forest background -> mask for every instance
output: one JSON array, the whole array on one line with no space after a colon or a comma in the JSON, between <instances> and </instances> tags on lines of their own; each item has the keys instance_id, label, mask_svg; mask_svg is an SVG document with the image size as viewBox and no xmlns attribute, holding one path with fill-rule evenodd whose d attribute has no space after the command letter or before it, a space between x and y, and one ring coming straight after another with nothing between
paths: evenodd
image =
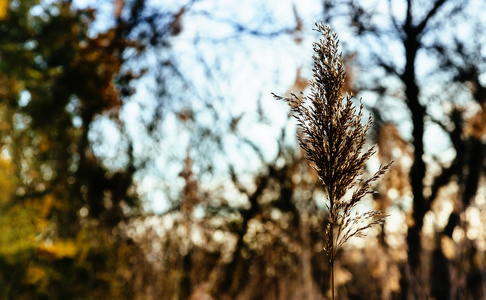
<instances>
[{"instance_id":1,"label":"forest background","mask_svg":"<svg viewBox=\"0 0 486 300\"><path fill-rule=\"evenodd\" d=\"M206 0L170 1L121 0L89 2L77 1L0 0L0 299L326 299L330 297L328 260L322 249L327 216L326 195L295 141L297 130L286 106L273 100L271 93L306 91L311 74L312 44L318 37L311 29L321 19L339 35L347 73L346 91L356 94L375 119L368 141L379 146L377 155L370 161L367 172L372 175L381 164L396 161L364 205L386 211L390 215L382 226L369 229L366 239L353 239L341 252L335 266L338 299L481 299L486 297L486 194L485 176L486 124L486 7L483 1L422 0L358 1L228 1Z\"/></svg>"}]
</instances>

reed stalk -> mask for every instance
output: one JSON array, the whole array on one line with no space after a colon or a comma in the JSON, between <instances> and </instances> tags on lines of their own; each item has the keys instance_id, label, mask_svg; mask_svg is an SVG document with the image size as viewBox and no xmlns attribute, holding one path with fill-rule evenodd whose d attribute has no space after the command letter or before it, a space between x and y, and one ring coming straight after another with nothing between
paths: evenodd
<instances>
[{"instance_id":1,"label":"reed stalk","mask_svg":"<svg viewBox=\"0 0 486 300\"><path fill-rule=\"evenodd\" d=\"M338 50L339 42L337 35L331 32L330 26L316 23L315 30L321 34L321 39L313 44L314 55L313 76L310 82L311 91L309 96L291 94L289 98L274 95L275 99L285 101L289 104L301 130L298 136L299 144L304 151L310 164L317 173L327 194L328 200L326 205L329 212L329 221L325 229L326 245L323 250L327 253L330 265L331 297L335 300L335 262L338 251L351 237L363 237L367 228L382 222L387 215L383 211L373 210L362 212L356 210L356 206L366 195L374 193L370 185L386 172L392 162L379 168L377 172L368 179L363 178L364 170L366 163L375 152L375 146L365 150L367 132L372 124L371 113L366 124L362 124L363 106L360 99L358 110L353 103L353 96L344 93L345 74L342 55Z\"/></svg>"}]
</instances>

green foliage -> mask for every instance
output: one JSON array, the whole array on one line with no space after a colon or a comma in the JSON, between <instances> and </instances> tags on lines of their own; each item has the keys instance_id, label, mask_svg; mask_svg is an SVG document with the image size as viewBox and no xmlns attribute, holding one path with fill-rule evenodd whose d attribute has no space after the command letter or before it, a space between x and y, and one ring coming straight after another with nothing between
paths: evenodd
<instances>
[{"instance_id":1,"label":"green foliage","mask_svg":"<svg viewBox=\"0 0 486 300\"><path fill-rule=\"evenodd\" d=\"M114 171L106 169L101 161L94 156L87 136L95 118L101 116L118 121L117 110L122 105L119 89L114 80L123 75L120 69L123 63L122 54L131 42L121 37L116 27L94 37L88 36L88 30L94 19L94 10L75 10L66 2L48 4L37 1L10 1L4 18L0 18L0 140L2 144L0 159L0 232L0 299L89 299L131 297L126 282L110 275L126 262L126 256L119 262L118 255L121 248L126 252L125 240L113 230L118 223L129 218L126 212L135 213L139 207L136 195L130 192L134 169L129 166L124 170Z\"/></svg>"}]
</instances>

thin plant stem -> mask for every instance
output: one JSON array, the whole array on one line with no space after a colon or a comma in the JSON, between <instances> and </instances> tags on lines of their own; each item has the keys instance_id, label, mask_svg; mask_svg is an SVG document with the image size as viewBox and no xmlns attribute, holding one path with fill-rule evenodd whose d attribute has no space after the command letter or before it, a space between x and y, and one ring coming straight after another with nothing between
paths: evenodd
<instances>
[{"instance_id":1,"label":"thin plant stem","mask_svg":"<svg viewBox=\"0 0 486 300\"><path fill-rule=\"evenodd\" d=\"M335 293L334 288L335 290L335 284L334 279L335 281L334 270L334 261L331 261L330 264L330 269L331 289L331 299L334 300L335 298Z\"/></svg>"},{"instance_id":2,"label":"thin plant stem","mask_svg":"<svg viewBox=\"0 0 486 300\"><path fill-rule=\"evenodd\" d=\"M330 284L331 291L331 299L334 300L335 298L335 282L334 257L334 253L332 250L331 253L329 257L330 267L331 286ZM334 249L334 226L330 226L329 231L330 231L329 236L331 237L328 242L329 242L329 247L330 249ZM334 209L334 199L332 189L330 189L329 192L329 196L330 202L329 204L331 213Z\"/></svg>"}]
</instances>

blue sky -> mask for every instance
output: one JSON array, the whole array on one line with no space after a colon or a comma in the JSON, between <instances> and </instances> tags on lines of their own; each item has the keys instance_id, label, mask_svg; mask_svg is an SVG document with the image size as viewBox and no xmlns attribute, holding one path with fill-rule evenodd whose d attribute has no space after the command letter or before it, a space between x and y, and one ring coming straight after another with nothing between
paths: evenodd
<instances>
[{"instance_id":1,"label":"blue sky","mask_svg":"<svg viewBox=\"0 0 486 300\"><path fill-rule=\"evenodd\" d=\"M309 78L311 66L312 42L318 37L312 30L315 22L320 20L322 10L320 1L274 0L265 1L251 0L242 1L232 0L200 0L185 13L182 23L183 31L179 35L172 38L170 51L161 53L160 49L149 50L145 63L154 68L161 59L170 59L177 67L189 84L189 92L184 94L183 99L170 108L177 110L188 109L203 110L206 100L217 108L219 121L229 123L234 116L242 116L238 129L238 134L251 140L264 149L264 158L269 161L275 158L277 146L276 140L282 126L289 126L289 131L296 130L293 124L286 125L288 109L284 103L274 101L270 93L283 94L291 88L295 80L297 69L301 68L303 77ZM176 175L184 168L183 162L191 146L191 133L186 124L179 122L175 114L168 114L160 121L165 134L163 140L155 146L160 155L153 160L153 173L149 172L139 177L140 191L156 211L162 211L168 207L168 197L176 197L184 181ZM141 122L158 106L154 95L157 85L149 68L148 75L136 84L137 92L122 111L122 117L125 121L131 138L135 141L135 151L141 156L146 155L149 139L144 136ZM333 28L340 35L341 49L345 54L357 50L360 57L366 58L368 47L388 47L391 60L403 65L402 47L391 39L386 45L378 44L359 45L350 32L343 29L337 21ZM230 160L242 162L236 166L240 172L250 174L258 171L259 161L248 149L244 149L233 135L224 135L224 150ZM429 124L425 139L428 152L447 161L454 155L442 131L436 126ZM103 30L113 25L113 1L76 0L74 4L81 7L94 6L98 11L97 23L93 30ZM106 157L108 162L120 161L119 153L108 145L124 143L122 138L116 136L116 127L107 120L100 120L102 134L109 144L99 149L100 155ZM391 100L387 102L389 118L396 121L404 137L410 138L411 124L407 119L406 108L400 100ZM235 31L234 23L266 33L296 27L296 13L302 20L303 30L300 35L285 35L270 37L258 37ZM148 1L155 8L177 12L186 1ZM420 57L418 75L425 78L433 65L429 57ZM393 1L392 10L399 20L404 17L404 1ZM387 5L378 5L379 1L367 1L367 5L378 13L387 14ZM369 93L361 93L365 106L376 104L376 95ZM268 115L270 122L260 122L256 113L259 104ZM210 124L216 120L210 114L200 113L197 121ZM216 184L228 179L211 177L206 184ZM462 25L453 30L468 31L468 25ZM289 144L295 144L295 134L289 134ZM175 84L169 88L176 90L185 86ZM225 167L223 162L215 168L221 168L223 175ZM196 164L193 169L197 173L200 167ZM373 71L360 69L361 74ZM302 38L302 42L296 42L296 37Z\"/></svg>"}]
</instances>

